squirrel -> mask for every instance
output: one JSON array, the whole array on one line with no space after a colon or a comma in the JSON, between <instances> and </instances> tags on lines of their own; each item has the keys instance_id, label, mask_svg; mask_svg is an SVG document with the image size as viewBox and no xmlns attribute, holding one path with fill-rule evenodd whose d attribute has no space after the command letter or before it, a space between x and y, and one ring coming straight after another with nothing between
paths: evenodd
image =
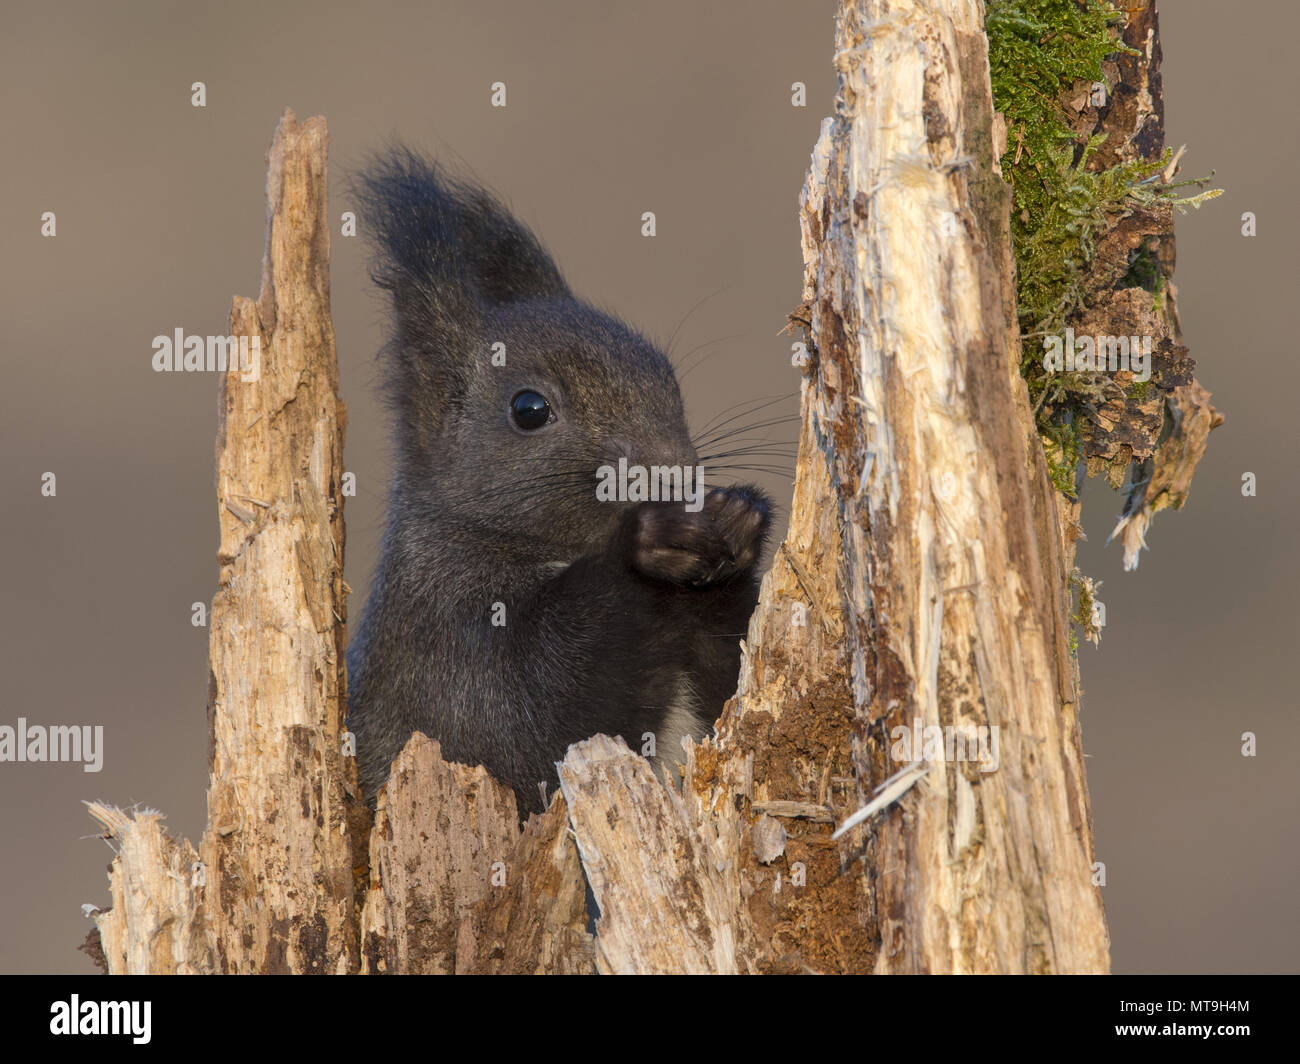
<instances>
[{"instance_id":1,"label":"squirrel","mask_svg":"<svg viewBox=\"0 0 1300 1064\"><path fill-rule=\"evenodd\" d=\"M356 736L360 785L372 805L396 756L416 730L438 740L447 760L482 766L514 790L521 816L541 811L569 745L602 732L640 745L651 732L661 774L665 759L680 760L682 736L704 737L736 688L741 642L757 600L756 570L770 523L771 502L754 486L704 488L674 369L665 353L631 327L574 296L542 243L489 192L404 147L377 157L355 182L361 215L375 252L370 278L391 299L391 325L380 363L396 444L386 524L371 592L348 652L349 726ZM656 470L672 498L654 494Z\"/></svg>"}]
</instances>

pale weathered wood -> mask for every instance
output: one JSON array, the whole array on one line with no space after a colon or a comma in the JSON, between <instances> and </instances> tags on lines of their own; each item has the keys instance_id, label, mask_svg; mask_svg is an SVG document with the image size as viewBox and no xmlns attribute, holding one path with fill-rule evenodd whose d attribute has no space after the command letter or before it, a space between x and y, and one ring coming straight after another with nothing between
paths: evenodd
<instances>
[{"instance_id":1,"label":"pale weathered wood","mask_svg":"<svg viewBox=\"0 0 1300 1064\"><path fill-rule=\"evenodd\" d=\"M557 792L545 814L530 817L507 865L505 887L495 887L462 919L458 932L456 974L592 974L595 970L594 938L589 934L585 884L563 797Z\"/></svg>"},{"instance_id":2,"label":"pale weathered wood","mask_svg":"<svg viewBox=\"0 0 1300 1064\"><path fill-rule=\"evenodd\" d=\"M217 485L221 526L219 590L212 603L210 650L214 747L208 803L209 825L201 850L216 885L237 884L238 889L208 892L222 971L348 972L358 967L350 830L357 798L354 760L342 752L346 604L343 588L342 405L338 398L337 362L329 310L329 227L326 212L327 135L323 118L300 124L287 112L271 146L268 174L268 245L259 300L237 299L231 314L232 334L262 336L262 378L252 386L226 376L220 412ZM255 498L250 521L235 508Z\"/></svg>"},{"instance_id":3,"label":"pale weathered wood","mask_svg":"<svg viewBox=\"0 0 1300 1064\"><path fill-rule=\"evenodd\" d=\"M207 974L215 969L215 944L195 888L198 856L188 841L171 836L161 827L162 815L154 810L127 811L90 801L86 806L117 854L110 877L110 908L94 912L99 938L99 955L108 972L119 974Z\"/></svg>"},{"instance_id":4,"label":"pale weathered wood","mask_svg":"<svg viewBox=\"0 0 1300 1064\"><path fill-rule=\"evenodd\" d=\"M178 883L172 873L193 858L188 844L163 840L157 823L100 809L96 815L121 845L110 877L115 907L97 919L110 971L154 971L161 957L176 971L343 973L357 970L359 959L354 897L353 844L367 817L357 795L354 760L343 752L345 614L343 501L341 491L344 409L338 397L337 363L329 311L329 238L326 211L327 134L323 118L299 123L287 110L276 131L268 158L268 230L259 300L235 299L230 334L260 342L260 365L233 366L221 379L217 457L220 576L210 615L210 768L208 826L198 853L202 863ZM150 905L116 904L142 890L154 894Z\"/></svg>"},{"instance_id":5,"label":"pale weathered wood","mask_svg":"<svg viewBox=\"0 0 1300 1064\"><path fill-rule=\"evenodd\" d=\"M768 575L749 632L737 696L719 723L718 738L690 751L683 805L729 886L709 912L743 971L1106 971L1106 925L1090 870L1091 838L1074 701L1060 523L1018 364L1006 192L998 174L985 42L978 5L949 2L844 3L837 21L838 117L824 124L801 205L806 299L795 320L809 324L813 350L802 395L803 425L789 533ZM892 757L891 731L916 722L960 728L997 727L1002 743L996 772L949 761L910 776L895 803L836 844L824 817L789 817L778 848L762 814L772 809L828 809L841 821L908 761ZM658 881L629 897L636 875L603 886L595 865L632 849L594 818L574 816L578 846L602 909L598 955L612 929L636 970L672 970L683 962L636 945L635 927L664 926ZM638 837L658 841L632 865L645 871L670 852L688 853L661 798L638 793L644 775L625 764L601 777L597 807L642 810ZM690 897L692 886L678 882L669 896ZM678 916L668 935L692 931Z\"/></svg>"},{"instance_id":6,"label":"pale weathered wood","mask_svg":"<svg viewBox=\"0 0 1300 1064\"><path fill-rule=\"evenodd\" d=\"M582 877L560 797L543 816L530 818L527 832L521 833L514 794L482 769L444 762L438 744L417 733L398 756L387 784L381 789L370 845L371 880L361 919L364 970L371 973L450 974L457 972L581 972L591 970L592 957Z\"/></svg>"},{"instance_id":7,"label":"pale weathered wood","mask_svg":"<svg viewBox=\"0 0 1300 1064\"><path fill-rule=\"evenodd\" d=\"M599 736L571 747L560 767L560 780L582 863L601 910L596 939L597 966L603 974L674 972L689 974L732 974L738 971L732 923L736 900L730 872L735 863L713 853L709 838L690 821L675 791L664 787L647 760L629 750L622 740Z\"/></svg>"},{"instance_id":8,"label":"pale weathered wood","mask_svg":"<svg viewBox=\"0 0 1300 1064\"><path fill-rule=\"evenodd\" d=\"M323 124L283 122L272 153L267 271L259 302L237 301L231 326L264 338L263 383L226 382L219 456L222 584L213 609L213 774L202 854L164 834L155 814L91 808L119 851L110 880L114 907L96 916L111 971L624 972L1105 972L1109 966L1079 728L1077 661L1069 652L1069 581L1080 512L1053 489L1020 367L1007 189L997 162L1006 134L992 107L981 5L962 0L842 0L836 23L837 109L816 143L799 210L805 268L802 304L790 320L805 329L799 453L788 534L776 552L744 645L739 685L710 741L686 745L684 768L668 788L623 742L600 736L572 747L558 769L562 793L520 830L514 795L482 769L444 763L437 742L413 736L380 794L368 846L350 758L340 754L343 634L341 416L328 313ZM1191 385L1171 399L1175 431L1156 453L1124 534L1137 537L1155 509L1180 503L1216 413ZM997 765L898 753L894 732L914 725L998 729ZM587 932L584 873L600 909L595 941ZM1159 91L1124 120L1148 124Z\"/></svg>"},{"instance_id":9,"label":"pale weathered wood","mask_svg":"<svg viewBox=\"0 0 1300 1064\"><path fill-rule=\"evenodd\" d=\"M1028 403L1016 370L1019 359L1005 231L1006 201L988 181L996 171L986 49L979 4L919 1L910 3L846 3L836 24L841 107L827 135L825 200L809 266L815 277L811 332L818 350L813 418L830 441L845 547L841 568L859 735L854 758L860 783L875 785L906 763L890 755L894 727L999 728L998 770L982 774L972 763L937 762L920 783L861 832L874 836L873 872L880 940L876 972L1103 972L1108 967L1106 926L1090 867L1091 842L1077 724L1063 706L1072 690L1061 595L1066 585L1055 521L1036 518L1044 493ZM818 210L816 178L804 212Z\"/></svg>"}]
</instances>

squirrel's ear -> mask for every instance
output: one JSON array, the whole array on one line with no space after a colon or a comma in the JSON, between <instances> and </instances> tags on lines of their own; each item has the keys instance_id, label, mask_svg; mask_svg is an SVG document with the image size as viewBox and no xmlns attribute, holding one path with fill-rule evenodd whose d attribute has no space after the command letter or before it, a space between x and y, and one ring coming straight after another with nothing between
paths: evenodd
<instances>
[{"instance_id":1,"label":"squirrel's ear","mask_svg":"<svg viewBox=\"0 0 1300 1064\"><path fill-rule=\"evenodd\" d=\"M406 438L413 442L440 431L449 411L459 405L475 372L475 355L486 355L483 319L493 306L528 298L568 296L568 290L556 266L530 231L513 218L497 200L480 187L449 177L434 164L407 149L397 148L377 158L353 180L352 190L358 204L363 226L375 252L371 276L377 285L391 293L395 320L387 350L390 358L387 391L407 422Z\"/></svg>"},{"instance_id":2,"label":"squirrel's ear","mask_svg":"<svg viewBox=\"0 0 1300 1064\"><path fill-rule=\"evenodd\" d=\"M398 313L419 311L418 302L431 303L437 317L446 314L460 321L475 315L466 298L482 307L539 297L563 297L570 294L558 269L532 233L486 190L448 175L436 165L407 149L397 148L375 160L357 182L363 220L377 252L373 276L376 283L392 292Z\"/></svg>"}]
</instances>

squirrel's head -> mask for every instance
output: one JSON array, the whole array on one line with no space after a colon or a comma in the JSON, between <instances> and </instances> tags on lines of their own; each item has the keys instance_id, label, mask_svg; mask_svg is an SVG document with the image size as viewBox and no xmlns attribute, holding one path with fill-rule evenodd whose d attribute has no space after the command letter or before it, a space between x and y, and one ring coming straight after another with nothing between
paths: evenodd
<instances>
[{"instance_id":1,"label":"squirrel's head","mask_svg":"<svg viewBox=\"0 0 1300 1064\"><path fill-rule=\"evenodd\" d=\"M540 242L487 191L444 173L410 151L397 150L376 161L357 182L363 220L377 252L372 278L391 295L394 319L386 352L386 390L398 421L399 477L405 513L418 519L421 512L451 520L462 533L533 541L557 560L570 560L608 536L628 502L602 501L597 492L602 467L635 466L693 467L696 461L673 368L663 352L627 325L575 298Z\"/></svg>"}]
</instances>

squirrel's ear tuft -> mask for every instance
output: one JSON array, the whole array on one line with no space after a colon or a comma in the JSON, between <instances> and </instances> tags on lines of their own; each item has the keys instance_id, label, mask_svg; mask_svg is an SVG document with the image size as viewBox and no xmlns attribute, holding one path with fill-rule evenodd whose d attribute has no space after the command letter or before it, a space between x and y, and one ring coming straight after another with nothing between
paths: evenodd
<instances>
[{"instance_id":1,"label":"squirrel's ear tuft","mask_svg":"<svg viewBox=\"0 0 1300 1064\"><path fill-rule=\"evenodd\" d=\"M539 297L563 297L570 294L559 270L534 235L485 189L447 174L440 166L401 146L377 157L355 182L363 223L377 252L373 275L376 284L392 292L399 312L413 308L408 301L421 297L454 304L467 296L482 307ZM459 318L468 308L448 306Z\"/></svg>"},{"instance_id":2,"label":"squirrel's ear tuft","mask_svg":"<svg viewBox=\"0 0 1300 1064\"><path fill-rule=\"evenodd\" d=\"M493 306L538 297L564 298L570 295L557 267L530 231L519 223L492 195L472 183L448 176L440 167L408 149L398 147L374 159L350 184L363 229L374 251L371 275L377 285L391 294L394 317L385 356L387 360L386 392L401 416L401 434L408 448L433 448L435 438L464 397L475 372L476 357L485 355L484 319Z\"/></svg>"}]
</instances>

